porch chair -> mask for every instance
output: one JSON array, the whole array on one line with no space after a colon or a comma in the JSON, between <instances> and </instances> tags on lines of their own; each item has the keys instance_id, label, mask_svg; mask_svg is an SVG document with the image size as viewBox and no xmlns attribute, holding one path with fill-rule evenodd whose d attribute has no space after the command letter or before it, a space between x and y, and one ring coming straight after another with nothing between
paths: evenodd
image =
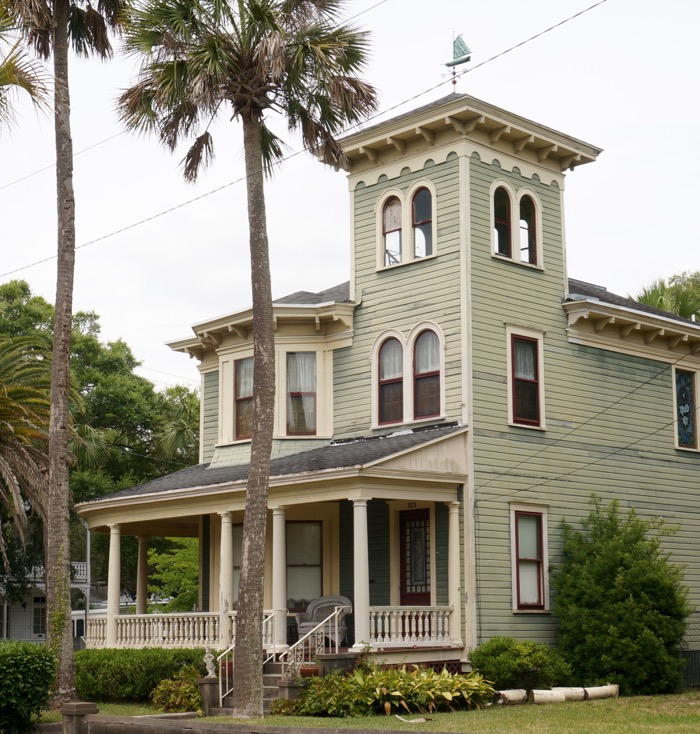
<instances>
[{"instance_id":1,"label":"porch chair","mask_svg":"<svg viewBox=\"0 0 700 734\"><path fill-rule=\"evenodd\" d=\"M330 595L320 597L310 602L305 612L299 613L295 615L299 638L311 632L314 628L335 611L336 607L344 606L349 607L338 614L338 640L335 639L335 624L330 624L328 629L324 631L326 636L334 643L341 644L347 637L347 629L345 621L345 617L352 612L352 603L347 597L339 595Z\"/></svg>"}]
</instances>

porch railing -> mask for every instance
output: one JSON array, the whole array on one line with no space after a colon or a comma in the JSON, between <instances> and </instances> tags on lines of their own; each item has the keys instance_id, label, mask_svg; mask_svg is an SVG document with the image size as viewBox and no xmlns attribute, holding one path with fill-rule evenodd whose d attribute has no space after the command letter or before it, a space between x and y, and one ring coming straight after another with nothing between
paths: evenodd
<instances>
[{"instance_id":1,"label":"porch railing","mask_svg":"<svg viewBox=\"0 0 700 734\"><path fill-rule=\"evenodd\" d=\"M316 655L327 652L325 641L327 637L331 641L335 654L339 649L340 638L339 631L339 620L341 613L351 611L351 607L343 606L337 606L333 612L315 627L279 656L279 660L282 664L281 675L282 680L290 680L301 675L301 669L305 664L313 663Z\"/></svg>"},{"instance_id":2,"label":"porch railing","mask_svg":"<svg viewBox=\"0 0 700 734\"><path fill-rule=\"evenodd\" d=\"M222 707L224 698L232 692L232 688L236 632L235 617L235 611L232 615L232 628L231 645L217 657L219 673L219 694L220 704ZM274 636L274 622L276 614L272 611L263 611L262 631L263 649L264 653L263 664L276 657L276 644ZM286 615L287 609L277 612Z\"/></svg>"},{"instance_id":3,"label":"porch railing","mask_svg":"<svg viewBox=\"0 0 700 734\"><path fill-rule=\"evenodd\" d=\"M449 619L453 610L452 606L371 606L370 611L370 643L371 647L442 646L450 643L449 628Z\"/></svg>"},{"instance_id":4,"label":"porch railing","mask_svg":"<svg viewBox=\"0 0 700 734\"><path fill-rule=\"evenodd\" d=\"M194 612L190 613L146 614L121 615L117 616L117 633L116 648L136 648L152 646L175 648L180 647L216 647L220 645L220 618L218 613ZM102 615L98 617L88 617L87 635L86 640L88 647L106 647L107 618Z\"/></svg>"}]
</instances>

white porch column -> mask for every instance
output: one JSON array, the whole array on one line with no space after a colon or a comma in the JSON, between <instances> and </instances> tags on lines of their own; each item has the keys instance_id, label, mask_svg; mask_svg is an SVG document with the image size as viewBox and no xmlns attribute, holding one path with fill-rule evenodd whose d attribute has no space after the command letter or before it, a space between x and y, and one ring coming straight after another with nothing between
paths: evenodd
<instances>
[{"instance_id":1,"label":"white porch column","mask_svg":"<svg viewBox=\"0 0 700 734\"><path fill-rule=\"evenodd\" d=\"M460 581L460 553L459 530L459 514L460 502L454 502L446 503L449 511L448 536L448 603L453 609L449 622L449 635L451 640L461 644L461 604Z\"/></svg>"},{"instance_id":2,"label":"white porch column","mask_svg":"<svg viewBox=\"0 0 700 734\"><path fill-rule=\"evenodd\" d=\"M231 628L229 624L228 616L233 604L233 540L232 517L230 512L222 512L221 517L220 566L219 591L220 631L222 645L227 648L232 644Z\"/></svg>"},{"instance_id":3,"label":"white porch column","mask_svg":"<svg viewBox=\"0 0 700 734\"><path fill-rule=\"evenodd\" d=\"M368 546L367 513L367 500L353 500L354 569L354 603L353 616L355 624L355 642L352 649L362 650L369 643L370 639L369 594L369 569Z\"/></svg>"},{"instance_id":4,"label":"white porch column","mask_svg":"<svg viewBox=\"0 0 700 734\"><path fill-rule=\"evenodd\" d=\"M276 651L287 649L287 600L286 521L285 508L272 508L272 606L275 614L274 631L274 642Z\"/></svg>"},{"instance_id":5,"label":"white porch column","mask_svg":"<svg viewBox=\"0 0 700 734\"><path fill-rule=\"evenodd\" d=\"M117 620L120 610L121 562L121 543L120 526L116 524L111 524L110 529L108 576L107 611L106 638L105 642L107 647L115 647L117 643L118 630L117 625Z\"/></svg>"},{"instance_id":6,"label":"white porch column","mask_svg":"<svg viewBox=\"0 0 700 734\"><path fill-rule=\"evenodd\" d=\"M148 582L147 569L148 536L138 536L137 578L136 599L136 614L147 614L147 586Z\"/></svg>"}]
</instances>

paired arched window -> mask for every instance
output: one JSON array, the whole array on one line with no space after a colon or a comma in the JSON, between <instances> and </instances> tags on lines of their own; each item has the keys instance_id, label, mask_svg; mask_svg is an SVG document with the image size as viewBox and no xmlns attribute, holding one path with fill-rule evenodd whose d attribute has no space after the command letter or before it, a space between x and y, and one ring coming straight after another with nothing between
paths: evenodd
<instances>
[{"instance_id":1,"label":"paired arched window","mask_svg":"<svg viewBox=\"0 0 700 734\"><path fill-rule=\"evenodd\" d=\"M518 215L516 228L513 218L513 203L511 193L503 186L498 186L494 191L492 204L493 216L493 239L494 253L500 256L531 265L537 265L539 257L537 242L537 208L534 198L528 194L522 195L516 203L516 211Z\"/></svg>"},{"instance_id":2,"label":"paired arched window","mask_svg":"<svg viewBox=\"0 0 700 734\"><path fill-rule=\"evenodd\" d=\"M421 186L410 196L410 214L408 204L404 213L404 198L400 195L391 195L384 203L381 210L381 226L382 232L381 245L382 249L380 262L384 268L431 256L435 253L434 234L433 195L428 186ZM404 242L408 243L406 247L402 246Z\"/></svg>"},{"instance_id":3,"label":"paired arched window","mask_svg":"<svg viewBox=\"0 0 700 734\"><path fill-rule=\"evenodd\" d=\"M441 412L441 344L437 334L432 329L423 329L414 340L412 349L405 349L401 339L392 336L382 342L378 352L378 398L377 421L379 425L402 422L406 420L419 420L439 416ZM404 381L404 373L408 373L408 378Z\"/></svg>"}]
</instances>

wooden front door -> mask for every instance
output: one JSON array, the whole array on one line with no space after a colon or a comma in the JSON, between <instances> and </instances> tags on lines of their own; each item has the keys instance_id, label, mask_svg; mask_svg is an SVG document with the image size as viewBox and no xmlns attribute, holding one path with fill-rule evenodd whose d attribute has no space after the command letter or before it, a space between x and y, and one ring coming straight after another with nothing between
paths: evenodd
<instances>
[{"instance_id":1,"label":"wooden front door","mask_svg":"<svg viewBox=\"0 0 700 734\"><path fill-rule=\"evenodd\" d=\"M418 509L400 512L400 571L401 575L400 590L400 606L427 606L431 605L430 552L430 516L429 509Z\"/></svg>"}]
</instances>

